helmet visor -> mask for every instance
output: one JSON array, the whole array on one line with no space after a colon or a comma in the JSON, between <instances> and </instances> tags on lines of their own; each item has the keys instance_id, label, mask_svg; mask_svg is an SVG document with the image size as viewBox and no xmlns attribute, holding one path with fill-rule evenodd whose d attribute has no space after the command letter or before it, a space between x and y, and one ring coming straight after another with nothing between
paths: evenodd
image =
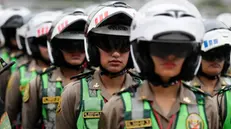
<instances>
[{"instance_id":1,"label":"helmet visor","mask_svg":"<svg viewBox=\"0 0 231 129\"><path fill-rule=\"evenodd\" d=\"M222 61L226 59L226 58L230 56L230 47L228 46L224 47L222 47L216 48L206 52L201 52L202 58L203 59L207 61L213 61L217 60L218 61Z\"/></svg>"},{"instance_id":2,"label":"helmet visor","mask_svg":"<svg viewBox=\"0 0 231 129\"><path fill-rule=\"evenodd\" d=\"M186 44L182 43L155 43L149 42L149 51L152 56L155 56L159 57L164 58L170 55L175 55L175 56L180 58L184 58L188 56L192 53L194 49L194 45L193 45L189 43Z\"/></svg>"},{"instance_id":3,"label":"helmet visor","mask_svg":"<svg viewBox=\"0 0 231 129\"><path fill-rule=\"evenodd\" d=\"M84 40L59 40L57 43L56 47L55 45L56 48L61 50L62 51L69 53L73 53L78 52L84 53Z\"/></svg>"},{"instance_id":4,"label":"helmet visor","mask_svg":"<svg viewBox=\"0 0 231 129\"><path fill-rule=\"evenodd\" d=\"M117 51L123 53L129 52L130 50L130 44L129 37L125 36L106 36L98 38L99 40L94 41L96 42L96 46L106 52L110 52Z\"/></svg>"}]
</instances>

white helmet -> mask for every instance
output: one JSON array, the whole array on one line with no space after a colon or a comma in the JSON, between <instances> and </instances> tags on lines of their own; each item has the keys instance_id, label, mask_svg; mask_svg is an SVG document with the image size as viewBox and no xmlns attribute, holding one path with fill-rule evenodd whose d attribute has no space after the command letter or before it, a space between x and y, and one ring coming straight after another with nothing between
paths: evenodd
<instances>
[{"instance_id":1,"label":"white helmet","mask_svg":"<svg viewBox=\"0 0 231 129\"><path fill-rule=\"evenodd\" d=\"M225 24L219 21L215 20L208 20L204 22L206 28L206 32L204 36L204 41L202 45L201 46L201 54L203 59L211 61L222 59L224 59L225 62L223 68L221 72L221 75L225 75L230 65L230 59L231 41L231 32ZM198 74L205 75L208 77L210 77L200 69ZM211 77L213 77L212 75Z\"/></svg>"},{"instance_id":2,"label":"white helmet","mask_svg":"<svg viewBox=\"0 0 231 129\"><path fill-rule=\"evenodd\" d=\"M226 25L231 29L231 13L224 13L220 14L217 18L217 20L222 22Z\"/></svg>"},{"instance_id":3,"label":"white helmet","mask_svg":"<svg viewBox=\"0 0 231 129\"><path fill-rule=\"evenodd\" d=\"M201 46L201 51L206 52L213 49L223 46L227 45L231 45L231 31L227 29L229 28L227 26L220 22L215 20L214 21L210 20L212 21L206 21L205 26L207 30L207 31L204 36L203 40L203 44Z\"/></svg>"},{"instance_id":4,"label":"white helmet","mask_svg":"<svg viewBox=\"0 0 231 129\"><path fill-rule=\"evenodd\" d=\"M96 53L93 52L99 50L95 47L94 42L91 42L88 40L90 36L90 33L92 33L104 35L125 36L129 37L131 21L136 13L136 10L131 7L125 3L123 2L114 1L110 1L102 4L93 9L88 19L88 23L85 30L86 37L85 42L85 52L87 60L93 66L98 67L100 63L99 62L99 55ZM118 27L109 27L113 24L114 25L120 25L120 29L115 29ZM132 60L131 63L127 63L132 65ZM96 49L98 50L93 50Z\"/></svg>"},{"instance_id":5,"label":"white helmet","mask_svg":"<svg viewBox=\"0 0 231 129\"><path fill-rule=\"evenodd\" d=\"M32 12L28 9L24 7L13 7L6 9L0 12L1 17L0 21L1 33L3 36L0 36L1 47L2 46L5 44L6 40L7 37L9 36L9 32L5 31L9 28L15 28L15 29L19 28L25 23L25 19L27 19L28 15L32 14L30 13ZM11 35L13 36L15 32L10 32Z\"/></svg>"},{"instance_id":6,"label":"white helmet","mask_svg":"<svg viewBox=\"0 0 231 129\"><path fill-rule=\"evenodd\" d=\"M199 55L199 47L201 42L202 42L205 31L204 25L200 14L197 8L187 0L153 0L144 5L138 12L134 18L132 23L131 30L130 40L132 43L131 48L131 52L134 65L137 71L141 73L142 76L146 77L149 81L158 85L165 85L162 81L154 71L153 61L150 58L150 54L143 50L144 47L150 49L150 42L155 45L165 46L167 47L162 49L168 49L168 50L180 53L180 49L179 51L172 50L168 45L169 44L175 46L181 45L186 47L192 51L185 61L180 74L170 80L174 82L178 79L183 80L189 80L193 78L199 68L201 58ZM161 54L164 54L160 49Z\"/></svg>"},{"instance_id":7,"label":"white helmet","mask_svg":"<svg viewBox=\"0 0 231 129\"><path fill-rule=\"evenodd\" d=\"M29 41L29 39L34 38L46 37L52 25L52 22L62 14L62 12L58 12L46 11L47 12L43 12L36 15L29 21L27 25L26 40L25 42L26 44L27 53L30 55L35 55L32 53L37 53L36 51L32 52L34 51L30 48L33 48L33 44L34 46L35 50L38 44L34 44L30 43L33 41Z\"/></svg>"},{"instance_id":8,"label":"white helmet","mask_svg":"<svg viewBox=\"0 0 231 129\"><path fill-rule=\"evenodd\" d=\"M98 4L95 4L91 5L85 8L85 13L89 16L90 15L93 10L94 12L94 9L98 6L100 5Z\"/></svg>"},{"instance_id":9,"label":"white helmet","mask_svg":"<svg viewBox=\"0 0 231 129\"><path fill-rule=\"evenodd\" d=\"M16 29L16 37L17 45L19 49L24 51L26 54L26 49L25 42L26 34L28 26L28 24L27 24L29 20L33 17L34 14L30 14L32 15L28 15L25 19L24 17L24 25L19 28Z\"/></svg>"},{"instance_id":10,"label":"white helmet","mask_svg":"<svg viewBox=\"0 0 231 129\"><path fill-rule=\"evenodd\" d=\"M65 64L65 61L60 51L53 48L59 46L61 43L67 46L68 46L72 45L67 43L71 40L75 40L81 41L81 39L84 46L84 29L87 22L87 17L84 13L84 12L78 9L79 10L75 10L73 13L67 14L56 20L58 22L54 22L51 29L49 33L49 38L47 43L49 56L50 59L52 64L54 64L57 66L59 66ZM64 42L63 41L63 40L68 40ZM58 41L62 40L62 42L60 42ZM79 48L75 48L73 49L77 49Z\"/></svg>"},{"instance_id":11,"label":"white helmet","mask_svg":"<svg viewBox=\"0 0 231 129\"><path fill-rule=\"evenodd\" d=\"M16 30L16 38L17 44L19 49L22 50L23 49L23 45L25 42L26 33L27 29L27 24L24 24L24 25Z\"/></svg>"}]
</instances>

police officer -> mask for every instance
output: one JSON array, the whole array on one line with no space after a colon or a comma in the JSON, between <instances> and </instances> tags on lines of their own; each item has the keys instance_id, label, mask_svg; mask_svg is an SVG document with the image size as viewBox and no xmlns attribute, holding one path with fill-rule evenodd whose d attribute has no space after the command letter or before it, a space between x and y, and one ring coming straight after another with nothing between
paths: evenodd
<instances>
[{"instance_id":1,"label":"police officer","mask_svg":"<svg viewBox=\"0 0 231 129\"><path fill-rule=\"evenodd\" d=\"M142 7L132 21L130 40L132 42L131 51L134 63L139 73L147 80L142 83L144 84L131 87L122 91L115 96L111 98L109 102L104 106L100 121L99 129L119 129L142 128L165 129L218 129L218 118L215 103L200 90L183 83L181 80L190 80L193 78L199 63L199 47L204 34L204 27L201 16L197 8L186 0L156 0L147 3Z\"/></svg>"},{"instance_id":2,"label":"police officer","mask_svg":"<svg viewBox=\"0 0 231 129\"><path fill-rule=\"evenodd\" d=\"M60 111L57 116L56 127L58 129L68 128L69 129L81 129L85 128L98 129L98 122L101 110L104 104L111 98L114 93L118 92L122 89L140 82L141 81L137 78L128 74L127 70L132 67L132 63L129 59L129 53L130 49L129 36L130 25L133 17L136 11L125 3L121 2L110 2L104 3L95 8L90 15L88 19L88 23L86 29L86 39L85 50L87 58L90 64L95 67L99 67L99 71L96 70L94 73L90 73L84 77L79 81L74 82L69 84L64 91L61 98L61 107Z\"/></svg>"},{"instance_id":3,"label":"police officer","mask_svg":"<svg viewBox=\"0 0 231 129\"><path fill-rule=\"evenodd\" d=\"M5 95L7 84L11 74L17 69L18 64L19 64L23 61L28 60L28 56L27 56L21 51L17 48L16 37L16 29L20 27L24 24L24 21L28 15L30 15L31 11L26 8L22 7L18 7L14 8L9 8L2 11L1 15L0 26L1 30L0 33L0 43L1 41L0 47L2 48L1 52L1 56L2 56L4 60L9 61L16 61L16 63L8 70L2 74L0 75L1 81L0 79L1 89L1 96L4 102L5 100Z\"/></svg>"},{"instance_id":4,"label":"police officer","mask_svg":"<svg viewBox=\"0 0 231 129\"><path fill-rule=\"evenodd\" d=\"M4 102L0 97L0 128L3 129L11 129L11 124L7 113L5 112L4 107ZM1 74L12 66L15 62L10 62L9 64L7 63L0 57L0 62L1 66L0 73Z\"/></svg>"},{"instance_id":5,"label":"police officer","mask_svg":"<svg viewBox=\"0 0 231 129\"><path fill-rule=\"evenodd\" d=\"M230 88L231 82L230 75L230 70L228 70L228 68L230 65L230 51L231 35L230 31L222 29L224 30L222 31L221 29L219 34L216 34L216 36L219 42L219 44L221 43L226 44L223 46L223 50L221 50L215 54L213 55L219 55L219 53L223 55L223 59L220 62L220 64L223 64L223 68L221 74L222 75L224 75L219 78L219 80L222 85L221 89L218 91L217 92L216 97L215 97L218 103L218 113L220 117L220 128L223 129L228 129L231 127L230 122L230 116L231 118L230 111L230 107L231 109L230 103L230 99L231 97L230 92L231 86ZM217 19L219 20L228 26L229 30L231 26L231 25L229 22L231 19L231 14L226 13L224 14L219 15ZM218 35L220 35L220 37L217 36ZM224 50L225 49L227 50ZM225 76L226 75L228 76Z\"/></svg>"},{"instance_id":6,"label":"police officer","mask_svg":"<svg viewBox=\"0 0 231 129\"><path fill-rule=\"evenodd\" d=\"M22 118L26 120L25 121L22 128L29 129L33 129L35 124L39 121L39 118L42 118L44 125L46 129L55 129L55 123L57 106L60 99L61 93L63 92L64 86L71 82L70 78L74 76L79 74L85 70L83 66L85 61L84 42L84 31L85 25L87 21L87 16L81 11L76 11L65 15L58 19L54 22L49 35L48 50L52 64L58 67L57 69L53 70L47 71L43 73L30 83L30 95L28 96L33 96L28 101L24 103L24 107L25 111L23 112L25 116Z\"/></svg>"},{"instance_id":7,"label":"police officer","mask_svg":"<svg viewBox=\"0 0 231 129\"><path fill-rule=\"evenodd\" d=\"M201 47L202 62L198 73L196 77L190 82L191 84L192 85L200 88L207 93L214 97L223 86L229 85L230 79L225 77L228 69L230 65L230 54L231 46L230 48L231 42L231 32L227 27L226 25L219 21L215 20L208 20L204 22L206 31L206 33L204 37L204 42Z\"/></svg>"},{"instance_id":8,"label":"police officer","mask_svg":"<svg viewBox=\"0 0 231 129\"><path fill-rule=\"evenodd\" d=\"M11 122L15 121L22 108L22 102L28 100L28 84L32 79L36 77L37 73L41 72L43 68L47 68L50 64L46 45L47 45L47 37L46 37L51 26L52 22L61 13L51 12L44 12L36 15L27 23L26 39L25 39L27 47L28 53L32 58L33 56L33 60L30 61L23 64L19 66L19 70L14 73L11 77L8 84L7 88L6 101L6 111L8 112ZM25 96L25 91L27 88L27 92ZM37 32L41 30L41 34ZM14 124L18 125L17 123Z\"/></svg>"}]
</instances>

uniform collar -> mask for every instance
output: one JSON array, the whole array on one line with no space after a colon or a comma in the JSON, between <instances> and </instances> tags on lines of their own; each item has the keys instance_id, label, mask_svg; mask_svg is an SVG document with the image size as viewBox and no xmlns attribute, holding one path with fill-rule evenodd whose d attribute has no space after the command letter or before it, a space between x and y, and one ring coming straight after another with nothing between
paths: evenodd
<instances>
[{"instance_id":1,"label":"uniform collar","mask_svg":"<svg viewBox=\"0 0 231 129\"><path fill-rule=\"evenodd\" d=\"M94 90L101 90L101 94L105 99L109 100L112 96L113 95L109 94L104 86L100 77L100 71L98 70L96 70L93 75L93 76L89 82L89 89ZM135 83L132 78L129 74L126 74L125 81L125 82L121 90L125 89L132 85L135 85Z\"/></svg>"},{"instance_id":2,"label":"uniform collar","mask_svg":"<svg viewBox=\"0 0 231 129\"><path fill-rule=\"evenodd\" d=\"M29 56L25 55L24 55L20 58L20 62L19 60L18 65L19 67L23 65L28 64L31 62L31 58Z\"/></svg>"},{"instance_id":3,"label":"uniform collar","mask_svg":"<svg viewBox=\"0 0 231 129\"><path fill-rule=\"evenodd\" d=\"M201 89L203 89L204 85L202 81L196 76L197 77L193 77L195 78L190 82L191 86L193 86L197 87ZM214 93L217 94L217 93L222 87L226 85L226 81L221 77L220 78L219 76L218 81L214 90Z\"/></svg>"},{"instance_id":4,"label":"uniform collar","mask_svg":"<svg viewBox=\"0 0 231 129\"><path fill-rule=\"evenodd\" d=\"M60 68L59 67L54 70L52 72L50 80L53 81L61 81L65 80L65 78L62 73Z\"/></svg>"},{"instance_id":5,"label":"uniform collar","mask_svg":"<svg viewBox=\"0 0 231 129\"><path fill-rule=\"evenodd\" d=\"M177 99L177 101L183 104L197 104L195 95L194 94L194 93L182 84L180 87L179 92ZM148 81L144 81L142 85L138 88L138 92L140 97L140 101L141 100L153 101L154 99L154 93L152 92L151 85L148 84Z\"/></svg>"},{"instance_id":6,"label":"uniform collar","mask_svg":"<svg viewBox=\"0 0 231 129\"><path fill-rule=\"evenodd\" d=\"M34 59L32 60L31 61L28 67L29 71L32 71L30 72L37 70L35 71L39 72L43 70L40 66L38 66L35 60Z\"/></svg>"}]
</instances>

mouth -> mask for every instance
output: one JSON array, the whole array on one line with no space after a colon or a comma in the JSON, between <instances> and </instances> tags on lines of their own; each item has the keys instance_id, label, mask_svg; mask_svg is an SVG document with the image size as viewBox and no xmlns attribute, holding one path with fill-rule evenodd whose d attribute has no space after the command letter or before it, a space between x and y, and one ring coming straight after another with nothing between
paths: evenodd
<instances>
[{"instance_id":1,"label":"mouth","mask_svg":"<svg viewBox=\"0 0 231 129\"><path fill-rule=\"evenodd\" d=\"M221 67L218 63L214 63L209 66L215 68L220 68Z\"/></svg>"},{"instance_id":2,"label":"mouth","mask_svg":"<svg viewBox=\"0 0 231 129\"><path fill-rule=\"evenodd\" d=\"M171 62L167 62L162 64L165 68L173 68L177 65L175 63Z\"/></svg>"},{"instance_id":3,"label":"mouth","mask_svg":"<svg viewBox=\"0 0 231 129\"><path fill-rule=\"evenodd\" d=\"M108 64L117 65L118 65L122 63L121 61L117 60L112 60L108 62L110 63Z\"/></svg>"},{"instance_id":4,"label":"mouth","mask_svg":"<svg viewBox=\"0 0 231 129\"><path fill-rule=\"evenodd\" d=\"M71 57L75 59L79 59L81 56L81 54L71 54Z\"/></svg>"}]
</instances>

